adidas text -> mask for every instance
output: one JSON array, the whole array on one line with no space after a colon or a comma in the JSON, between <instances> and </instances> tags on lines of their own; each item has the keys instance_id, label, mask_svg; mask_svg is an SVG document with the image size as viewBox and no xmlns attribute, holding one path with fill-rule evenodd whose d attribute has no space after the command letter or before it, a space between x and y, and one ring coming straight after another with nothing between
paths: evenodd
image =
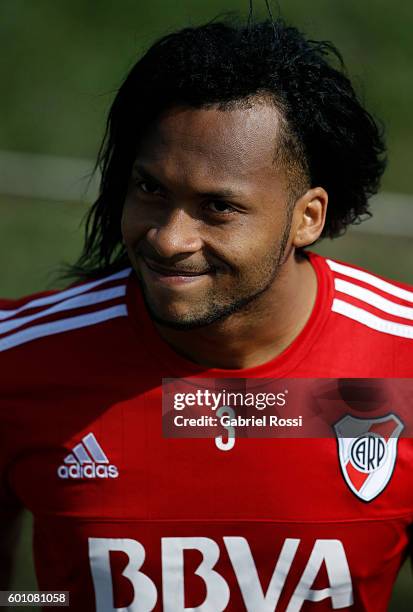
<instances>
[{"instance_id":1,"label":"adidas text","mask_svg":"<svg viewBox=\"0 0 413 612\"><path fill-rule=\"evenodd\" d=\"M87 478L117 478L119 474L118 468L114 465L97 465L93 464L83 465L75 464L70 466L62 465L57 470L59 478L65 479L72 478L76 479Z\"/></svg>"}]
</instances>

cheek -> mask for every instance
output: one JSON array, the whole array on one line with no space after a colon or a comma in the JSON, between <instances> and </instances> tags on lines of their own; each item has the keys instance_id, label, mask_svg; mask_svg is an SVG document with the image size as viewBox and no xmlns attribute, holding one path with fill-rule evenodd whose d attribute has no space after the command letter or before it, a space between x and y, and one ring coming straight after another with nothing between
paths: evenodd
<instances>
[{"instance_id":1,"label":"cheek","mask_svg":"<svg viewBox=\"0 0 413 612\"><path fill-rule=\"evenodd\" d=\"M271 259L278 251L279 245L281 240L280 227L275 227L274 220L272 224L266 223L249 223L235 231L230 231L217 242L224 257L231 261L233 266L240 268L248 268L252 269L265 260Z\"/></svg>"},{"instance_id":2,"label":"cheek","mask_svg":"<svg viewBox=\"0 0 413 612\"><path fill-rule=\"evenodd\" d=\"M123 209L121 220L121 231L123 239L126 245L139 239L145 232L145 225L142 221L142 217L139 213L136 205L131 205L130 201L126 200Z\"/></svg>"}]
</instances>

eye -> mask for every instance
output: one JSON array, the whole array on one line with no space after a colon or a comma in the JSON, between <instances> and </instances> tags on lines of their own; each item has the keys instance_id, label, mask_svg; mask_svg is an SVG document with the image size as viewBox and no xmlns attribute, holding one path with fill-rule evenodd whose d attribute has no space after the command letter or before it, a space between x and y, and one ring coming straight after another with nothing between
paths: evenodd
<instances>
[{"instance_id":1,"label":"eye","mask_svg":"<svg viewBox=\"0 0 413 612\"><path fill-rule=\"evenodd\" d=\"M216 200L218 201L212 201L208 203L208 209L212 212L218 214L229 214L235 212L235 209L229 204L223 201L222 201Z\"/></svg>"},{"instance_id":2,"label":"eye","mask_svg":"<svg viewBox=\"0 0 413 612\"><path fill-rule=\"evenodd\" d=\"M139 191L140 191L148 195L160 195L162 192L160 187L156 182L148 180L135 180L135 183Z\"/></svg>"}]
</instances>

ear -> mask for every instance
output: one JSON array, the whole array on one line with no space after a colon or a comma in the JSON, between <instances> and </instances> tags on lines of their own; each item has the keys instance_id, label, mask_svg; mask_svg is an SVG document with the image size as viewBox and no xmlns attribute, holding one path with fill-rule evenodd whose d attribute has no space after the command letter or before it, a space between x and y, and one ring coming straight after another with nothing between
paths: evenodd
<instances>
[{"instance_id":1,"label":"ear","mask_svg":"<svg viewBox=\"0 0 413 612\"><path fill-rule=\"evenodd\" d=\"M297 248L301 248L310 245L318 239L322 232L325 223L328 200L328 193L321 187L315 187L307 191L295 204L293 216L293 222L294 232L292 238L292 245Z\"/></svg>"}]
</instances>

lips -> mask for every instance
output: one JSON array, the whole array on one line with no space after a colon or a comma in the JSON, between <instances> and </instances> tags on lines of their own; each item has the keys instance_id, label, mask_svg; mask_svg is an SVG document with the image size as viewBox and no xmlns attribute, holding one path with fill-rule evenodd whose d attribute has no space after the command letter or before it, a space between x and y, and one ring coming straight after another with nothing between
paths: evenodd
<instances>
[{"instance_id":1,"label":"lips","mask_svg":"<svg viewBox=\"0 0 413 612\"><path fill-rule=\"evenodd\" d=\"M144 261L148 268L157 273L166 276L176 277L180 276L187 277L194 277L209 274L213 272L213 269L209 268L209 269L197 271L180 269L172 268L163 266L145 258L144 257Z\"/></svg>"}]
</instances>

